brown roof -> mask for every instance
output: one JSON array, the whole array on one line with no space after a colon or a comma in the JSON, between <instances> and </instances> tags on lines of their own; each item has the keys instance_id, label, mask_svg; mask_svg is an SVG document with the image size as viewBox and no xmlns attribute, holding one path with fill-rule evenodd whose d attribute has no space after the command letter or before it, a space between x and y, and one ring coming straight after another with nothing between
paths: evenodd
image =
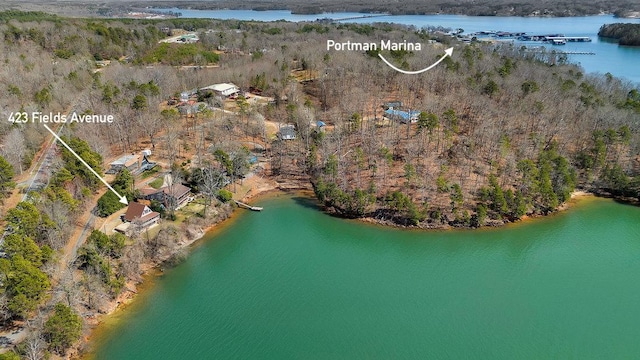
<instances>
[{"instance_id":1,"label":"brown roof","mask_svg":"<svg viewBox=\"0 0 640 360\"><path fill-rule=\"evenodd\" d=\"M175 198L179 198L192 190L188 187L181 184L175 184L171 187L163 187L162 190L165 194L173 196Z\"/></svg>"},{"instance_id":2,"label":"brown roof","mask_svg":"<svg viewBox=\"0 0 640 360\"><path fill-rule=\"evenodd\" d=\"M162 191L161 189L148 188L144 188L139 190L140 194L144 196L152 195Z\"/></svg>"},{"instance_id":3,"label":"brown roof","mask_svg":"<svg viewBox=\"0 0 640 360\"><path fill-rule=\"evenodd\" d=\"M151 211L151 212L143 216L142 215L146 208L149 208L145 205L137 202L131 202L124 216L124 219L130 222L140 218L143 222L148 220L156 216L160 216L158 212Z\"/></svg>"}]
</instances>

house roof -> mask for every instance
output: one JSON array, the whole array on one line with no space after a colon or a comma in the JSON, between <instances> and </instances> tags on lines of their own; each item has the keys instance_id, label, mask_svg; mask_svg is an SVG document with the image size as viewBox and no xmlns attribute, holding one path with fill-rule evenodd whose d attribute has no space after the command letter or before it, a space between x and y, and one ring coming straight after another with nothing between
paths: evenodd
<instances>
[{"instance_id":1,"label":"house roof","mask_svg":"<svg viewBox=\"0 0 640 360\"><path fill-rule=\"evenodd\" d=\"M417 111L411 111L409 112L400 110L396 110L389 108L391 109L386 110L385 113L387 115L400 117L405 120L409 120L411 118L419 115L420 113Z\"/></svg>"},{"instance_id":2,"label":"house roof","mask_svg":"<svg viewBox=\"0 0 640 360\"><path fill-rule=\"evenodd\" d=\"M110 164L112 166L121 166L123 165L128 167L138 161L140 156L138 155L133 154L131 155L126 155L121 157Z\"/></svg>"},{"instance_id":3,"label":"house roof","mask_svg":"<svg viewBox=\"0 0 640 360\"><path fill-rule=\"evenodd\" d=\"M293 125L284 125L286 126L282 126L279 131L281 136L284 138L294 138L296 137L296 133L295 128Z\"/></svg>"},{"instance_id":4,"label":"house roof","mask_svg":"<svg viewBox=\"0 0 640 360\"><path fill-rule=\"evenodd\" d=\"M237 90L238 88L235 84L231 83L220 83L218 84L214 84L200 89L203 90L212 90L218 92L223 92L231 90Z\"/></svg>"},{"instance_id":5,"label":"house roof","mask_svg":"<svg viewBox=\"0 0 640 360\"><path fill-rule=\"evenodd\" d=\"M175 198L179 198L183 196L187 193L191 191L192 190L188 187L181 184L175 184L169 187L164 187L160 189L167 195L172 196Z\"/></svg>"},{"instance_id":6,"label":"house roof","mask_svg":"<svg viewBox=\"0 0 640 360\"><path fill-rule=\"evenodd\" d=\"M144 188L139 190L140 194L144 196L152 195L162 191L162 189L146 188Z\"/></svg>"},{"instance_id":7,"label":"house roof","mask_svg":"<svg viewBox=\"0 0 640 360\"><path fill-rule=\"evenodd\" d=\"M145 205L137 202L130 202L126 212L124 216L124 219L130 222L139 219L144 222L152 218L161 215L157 212L152 211L147 214L143 216L144 211L149 208Z\"/></svg>"}]
</instances>

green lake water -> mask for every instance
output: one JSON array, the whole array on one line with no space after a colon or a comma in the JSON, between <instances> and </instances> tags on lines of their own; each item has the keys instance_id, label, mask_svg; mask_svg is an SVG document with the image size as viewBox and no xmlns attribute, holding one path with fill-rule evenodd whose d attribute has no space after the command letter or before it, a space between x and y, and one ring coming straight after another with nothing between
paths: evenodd
<instances>
[{"instance_id":1,"label":"green lake water","mask_svg":"<svg viewBox=\"0 0 640 360\"><path fill-rule=\"evenodd\" d=\"M116 314L117 319L101 326L93 343L95 359L551 359L628 359L640 357L640 208L601 199L585 199L565 213L503 228L477 231L418 231L391 229L335 218L318 211L313 201L300 197L284 195L266 199L257 204L266 207L262 213L246 212L195 250L183 264L166 272L128 308Z\"/></svg>"}]
</instances>

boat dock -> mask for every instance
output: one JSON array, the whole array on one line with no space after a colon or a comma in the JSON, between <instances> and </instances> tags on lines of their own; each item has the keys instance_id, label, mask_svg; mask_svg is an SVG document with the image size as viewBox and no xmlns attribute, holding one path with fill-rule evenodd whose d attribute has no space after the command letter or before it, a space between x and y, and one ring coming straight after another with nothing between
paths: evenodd
<instances>
[{"instance_id":1,"label":"boat dock","mask_svg":"<svg viewBox=\"0 0 640 360\"><path fill-rule=\"evenodd\" d=\"M585 36L566 36L563 34L545 34L529 35L524 32L489 31L480 31L467 35L467 37L487 37L497 39L514 39L520 41L532 41L547 42L555 44L563 44L567 42L590 42L592 41L591 37Z\"/></svg>"},{"instance_id":2,"label":"boat dock","mask_svg":"<svg viewBox=\"0 0 640 360\"><path fill-rule=\"evenodd\" d=\"M324 23L328 23L344 21L356 20L360 19L373 18L379 17L390 16L390 14L371 14L369 15L365 15L349 17L337 18L325 18L315 20L318 22Z\"/></svg>"},{"instance_id":3,"label":"boat dock","mask_svg":"<svg viewBox=\"0 0 640 360\"><path fill-rule=\"evenodd\" d=\"M594 52L571 51L557 51L553 50L553 52L548 50L541 50L529 49L525 52L532 53L548 54L567 55L596 55L596 53Z\"/></svg>"},{"instance_id":4,"label":"boat dock","mask_svg":"<svg viewBox=\"0 0 640 360\"><path fill-rule=\"evenodd\" d=\"M589 37L577 37L557 36L548 36L542 41L555 42L559 42L557 41L564 42L590 42L593 40Z\"/></svg>"},{"instance_id":5,"label":"boat dock","mask_svg":"<svg viewBox=\"0 0 640 360\"><path fill-rule=\"evenodd\" d=\"M238 207L248 209L254 211L262 211L263 209L262 207L252 206L248 204L235 200L234 200Z\"/></svg>"}]
</instances>

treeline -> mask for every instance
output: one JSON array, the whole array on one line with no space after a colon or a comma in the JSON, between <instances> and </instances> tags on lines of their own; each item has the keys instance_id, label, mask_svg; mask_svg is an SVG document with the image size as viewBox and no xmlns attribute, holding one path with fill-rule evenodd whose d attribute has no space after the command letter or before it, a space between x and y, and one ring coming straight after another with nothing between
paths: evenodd
<instances>
[{"instance_id":1,"label":"treeline","mask_svg":"<svg viewBox=\"0 0 640 360\"><path fill-rule=\"evenodd\" d=\"M617 40L620 45L635 46L640 46L640 24L626 23L618 23L614 24L606 24L601 27L598 33L599 36L613 39Z\"/></svg>"},{"instance_id":2,"label":"treeline","mask_svg":"<svg viewBox=\"0 0 640 360\"><path fill-rule=\"evenodd\" d=\"M70 234L69 219L77 216L88 194L83 189L87 181L86 175L79 172L77 167L66 157L63 165L52 178L50 184L40 191L28 194L27 200L8 210L4 216L3 241L0 247L3 255L0 261L0 276L2 280L0 287L0 321L4 326L16 320L30 320L35 312L40 314L31 328L28 340L18 345L8 356L16 353L22 356L39 358L53 353L64 355L66 351L80 336L82 329L82 321L79 315L79 311L61 296L50 297L57 266L58 257ZM79 152L85 143L70 139Z\"/></svg>"},{"instance_id":3,"label":"treeline","mask_svg":"<svg viewBox=\"0 0 640 360\"><path fill-rule=\"evenodd\" d=\"M209 2L186 1L172 2L154 1L153 6L159 8L170 8L174 7L205 10L222 9L279 10L286 9L299 14L318 14L336 12L387 13L396 14L454 14L484 16L579 16L600 14L602 12L625 14L630 11L640 10L637 3L631 0L601 1L555 1L547 0L536 2L522 0L516 1L493 1L455 2L447 0L431 1L406 1L399 6L380 1L366 2L326 0L310 3L294 0L265 2L253 0L241 2L223 1L213 3ZM148 1L136 1L131 4L140 8L150 5Z\"/></svg>"}]
</instances>

